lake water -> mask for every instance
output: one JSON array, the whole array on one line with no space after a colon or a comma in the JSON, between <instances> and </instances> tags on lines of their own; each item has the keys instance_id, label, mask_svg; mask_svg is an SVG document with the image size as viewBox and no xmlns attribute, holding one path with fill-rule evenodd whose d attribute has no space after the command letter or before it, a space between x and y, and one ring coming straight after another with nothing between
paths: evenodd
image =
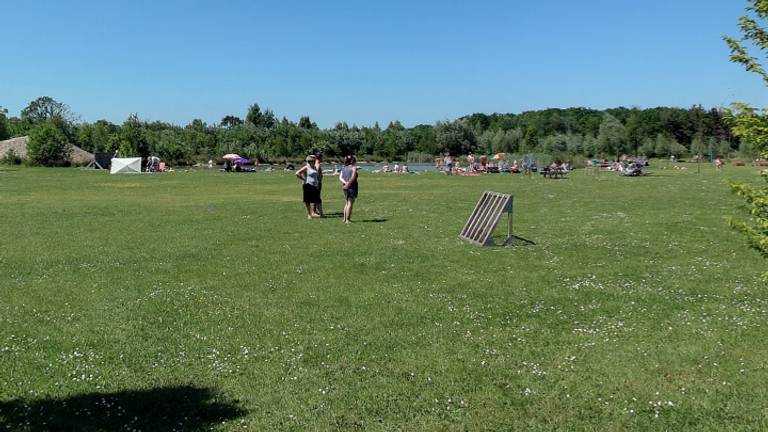
<instances>
[{"instance_id":1,"label":"lake water","mask_svg":"<svg viewBox=\"0 0 768 432\"><path fill-rule=\"evenodd\" d=\"M411 172L419 172L436 171L435 165L428 163L413 163L408 165L408 167ZM360 170L368 171L381 170L385 164L383 163L359 163L358 166ZM388 164L390 170L394 170L394 164Z\"/></svg>"},{"instance_id":2,"label":"lake water","mask_svg":"<svg viewBox=\"0 0 768 432\"><path fill-rule=\"evenodd\" d=\"M413 163L408 165L410 172L432 172L437 171L436 167L432 164L428 163ZM270 168L275 171L280 171L284 169L286 165L273 165L261 164L255 167L251 165L245 168L254 169L258 172L268 171ZM369 172L382 169L385 163L358 163L357 165L360 170ZM343 166L340 164L322 164L323 171L332 170L336 167L340 169ZM215 165L213 169L221 169L223 165ZM302 166L299 164L294 165L294 169L298 169ZM394 164L389 164L390 171L394 169Z\"/></svg>"}]
</instances>

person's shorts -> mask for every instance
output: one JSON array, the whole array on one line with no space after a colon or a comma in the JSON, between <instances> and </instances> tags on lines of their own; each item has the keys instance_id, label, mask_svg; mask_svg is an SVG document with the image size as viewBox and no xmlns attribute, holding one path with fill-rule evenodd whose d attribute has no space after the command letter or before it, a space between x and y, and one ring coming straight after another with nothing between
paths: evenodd
<instances>
[{"instance_id":1,"label":"person's shorts","mask_svg":"<svg viewBox=\"0 0 768 432\"><path fill-rule=\"evenodd\" d=\"M350 200L354 201L357 197L358 193L358 189L356 188L352 188L344 190L343 189L344 195L346 200Z\"/></svg>"},{"instance_id":2,"label":"person's shorts","mask_svg":"<svg viewBox=\"0 0 768 432\"><path fill-rule=\"evenodd\" d=\"M305 183L303 186L303 203L321 203L320 190L315 186Z\"/></svg>"}]
</instances>

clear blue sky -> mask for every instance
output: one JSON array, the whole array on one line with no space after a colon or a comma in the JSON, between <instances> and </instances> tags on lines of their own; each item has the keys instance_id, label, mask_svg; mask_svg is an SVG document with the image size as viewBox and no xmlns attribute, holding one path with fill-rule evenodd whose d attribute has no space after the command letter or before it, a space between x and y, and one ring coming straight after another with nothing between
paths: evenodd
<instances>
[{"instance_id":1,"label":"clear blue sky","mask_svg":"<svg viewBox=\"0 0 768 432\"><path fill-rule=\"evenodd\" d=\"M744 12L744 3L737 0L554 0L545 2L516 0L460 1L212 1L3 1L0 60L0 104L15 115L35 97L47 95L66 103L86 122L104 118L120 124L132 112L143 118L185 124L195 117L215 123L228 114L244 117L248 105L255 102L293 120L307 114L323 128L341 120L361 125L398 119L408 126L452 118L475 112L514 112L551 107L587 106L597 109L618 106L722 106L738 100L768 106L768 89L757 79L729 62L721 34L737 35L737 17Z\"/></svg>"}]
</instances>

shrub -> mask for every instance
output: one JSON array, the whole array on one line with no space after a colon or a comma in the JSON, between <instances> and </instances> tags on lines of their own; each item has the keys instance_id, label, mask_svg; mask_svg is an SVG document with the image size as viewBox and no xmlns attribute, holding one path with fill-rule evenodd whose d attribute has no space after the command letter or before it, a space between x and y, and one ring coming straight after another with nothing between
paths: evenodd
<instances>
[{"instance_id":1,"label":"shrub","mask_svg":"<svg viewBox=\"0 0 768 432\"><path fill-rule=\"evenodd\" d=\"M0 164L9 165L19 165L23 162L21 158L13 149L9 149L7 153L0 160Z\"/></svg>"},{"instance_id":2,"label":"shrub","mask_svg":"<svg viewBox=\"0 0 768 432\"><path fill-rule=\"evenodd\" d=\"M48 121L36 125L30 132L30 138L27 149L30 161L35 164L47 166L67 165L70 155L71 147L68 143L66 136L54 123Z\"/></svg>"}]
</instances>

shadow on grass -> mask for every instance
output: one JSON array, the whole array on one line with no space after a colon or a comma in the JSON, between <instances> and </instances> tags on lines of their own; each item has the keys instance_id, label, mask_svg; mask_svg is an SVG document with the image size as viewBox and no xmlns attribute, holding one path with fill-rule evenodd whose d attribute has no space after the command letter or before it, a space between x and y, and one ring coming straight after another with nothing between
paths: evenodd
<instances>
[{"instance_id":1,"label":"shadow on grass","mask_svg":"<svg viewBox=\"0 0 768 432\"><path fill-rule=\"evenodd\" d=\"M537 244L533 240L527 239L523 237L515 235L511 235L509 239L504 242L503 246L507 247L514 246L532 246Z\"/></svg>"},{"instance_id":2,"label":"shadow on grass","mask_svg":"<svg viewBox=\"0 0 768 432\"><path fill-rule=\"evenodd\" d=\"M353 224L354 223L383 223L388 221L388 219L384 218L373 218L371 219L364 219L358 220L352 219Z\"/></svg>"},{"instance_id":3,"label":"shadow on grass","mask_svg":"<svg viewBox=\"0 0 768 432\"><path fill-rule=\"evenodd\" d=\"M61 399L44 399L34 400L20 399L8 401L0 401L0 430L39 431L108 431L115 430L200 431L209 430L215 424L245 416L247 412L235 403L220 400L214 392L209 389L189 386L177 386L142 390L126 391L111 393L89 393Z\"/></svg>"},{"instance_id":4,"label":"shadow on grass","mask_svg":"<svg viewBox=\"0 0 768 432\"><path fill-rule=\"evenodd\" d=\"M386 218L371 218L369 219L353 219L352 222L355 223L383 223L389 220ZM343 212L335 212L333 213L324 213L324 218L339 218L343 217Z\"/></svg>"},{"instance_id":5,"label":"shadow on grass","mask_svg":"<svg viewBox=\"0 0 768 432\"><path fill-rule=\"evenodd\" d=\"M493 243L487 247L501 249L509 247L530 246L535 246L536 244L534 241L520 236L515 235L511 235L508 239L504 237L498 236L493 236Z\"/></svg>"}]
</instances>

